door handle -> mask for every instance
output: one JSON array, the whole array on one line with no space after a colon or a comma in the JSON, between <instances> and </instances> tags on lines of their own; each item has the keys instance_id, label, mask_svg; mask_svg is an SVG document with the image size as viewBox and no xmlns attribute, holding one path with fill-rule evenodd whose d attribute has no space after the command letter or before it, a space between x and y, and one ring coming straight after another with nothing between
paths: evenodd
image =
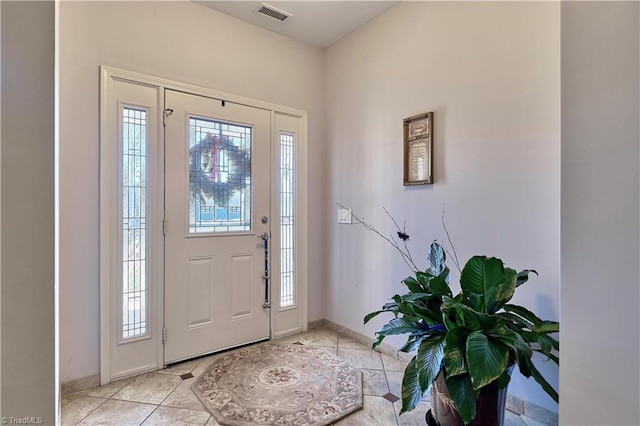
<instances>
[{"instance_id":1,"label":"door handle","mask_svg":"<svg viewBox=\"0 0 640 426\"><path fill-rule=\"evenodd\" d=\"M270 278L269 271L269 240L270 236L268 232L264 232L257 237L263 239L264 251L264 273L263 277L265 285L265 290L263 308L266 309L270 309L269 292L269 282Z\"/></svg>"}]
</instances>

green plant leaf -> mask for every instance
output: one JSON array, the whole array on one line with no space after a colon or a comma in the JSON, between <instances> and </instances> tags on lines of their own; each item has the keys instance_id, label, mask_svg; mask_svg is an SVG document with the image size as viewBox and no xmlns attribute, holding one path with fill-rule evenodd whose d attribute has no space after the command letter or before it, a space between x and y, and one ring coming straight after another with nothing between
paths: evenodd
<instances>
[{"instance_id":1,"label":"green plant leaf","mask_svg":"<svg viewBox=\"0 0 640 426\"><path fill-rule=\"evenodd\" d=\"M543 354L556 364L559 365L559 357L555 355L552 353L545 353L538 349L534 349L535 351Z\"/></svg>"},{"instance_id":2,"label":"green plant leaf","mask_svg":"<svg viewBox=\"0 0 640 426\"><path fill-rule=\"evenodd\" d=\"M476 315L476 311L450 297L443 297L443 314L453 321L459 326L474 329L480 328L480 322Z\"/></svg>"},{"instance_id":3,"label":"green plant leaf","mask_svg":"<svg viewBox=\"0 0 640 426\"><path fill-rule=\"evenodd\" d=\"M552 348L556 350L557 351L559 351L560 347L559 341L548 335L544 334L539 336L539 339L542 339L548 341Z\"/></svg>"},{"instance_id":4,"label":"green plant leaf","mask_svg":"<svg viewBox=\"0 0 640 426\"><path fill-rule=\"evenodd\" d=\"M542 321L534 325L534 327L533 331L537 333L544 334L548 333L559 332L559 324L558 322L550 321Z\"/></svg>"},{"instance_id":5,"label":"green plant leaf","mask_svg":"<svg viewBox=\"0 0 640 426\"><path fill-rule=\"evenodd\" d=\"M461 273L460 282L463 292L470 297L474 294L480 295L479 301L481 304L480 312L492 314L497 310L495 299L496 288L504 283L505 279L505 271L504 266L501 260L496 258L488 258L485 256L473 256L465 265Z\"/></svg>"},{"instance_id":6,"label":"green plant leaf","mask_svg":"<svg viewBox=\"0 0 640 426\"><path fill-rule=\"evenodd\" d=\"M423 340L423 341L418 350L416 358L416 367L418 371L418 375L421 391L426 392L436 377L441 368L441 365L444 354L444 335L438 335Z\"/></svg>"},{"instance_id":7,"label":"green plant leaf","mask_svg":"<svg viewBox=\"0 0 640 426\"><path fill-rule=\"evenodd\" d=\"M367 324L371 319L384 312L392 312L397 317L399 310L398 304L395 300L394 302L389 302L384 304L381 310L375 311L368 314L364 317L364 324ZM396 298L400 301L402 300L398 294L393 297Z\"/></svg>"},{"instance_id":8,"label":"green plant leaf","mask_svg":"<svg viewBox=\"0 0 640 426\"><path fill-rule=\"evenodd\" d=\"M530 356L531 354L531 350L529 346L522 338L517 331L515 331L503 324L499 324L494 327L488 330L485 334L489 337L500 341L509 347L517 351L523 350L525 352Z\"/></svg>"},{"instance_id":9,"label":"green plant leaf","mask_svg":"<svg viewBox=\"0 0 640 426\"><path fill-rule=\"evenodd\" d=\"M445 337L444 360L446 372L448 377L452 377L461 374L466 373L468 369L466 358L466 343L469 332L466 330L458 327L449 330Z\"/></svg>"},{"instance_id":10,"label":"green plant leaf","mask_svg":"<svg viewBox=\"0 0 640 426\"><path fill-rule=\"evenodd\" d=\"M526 358L522 358L520 359L516 359L516 363L518 364L519 370L522 375L527 378L531 377L530 363L530 359Z\"/></svg>"},{"instance_id":11,"label":"green plant leaf","mask_svg":"<svg viewBox=\"0 0 640 426\"><path fill-rule=\"evenodd\" d=\"M385 311L392 311L397 310L397 304L394 300L394 302L388 302L383 305L382 310Z\"/></svg>"},{"instance_id":12,"label":"green plant leaf","mask_svg":"<svg viewBox=\"0 0 640 426\"><path fill-rule=\"evenodd\" d=\"M458 327L464 327L464 321L460 313L461 309L458 308L456 298L450 298L446 296L442 298L443 303L441 308L443 321L445 324L448 330Z\"/></svg>"},{"instance_id":13,"label":"green plant leaf","mask_svg":"<svg viewBox=\"0 0 640 426\"><path fill-rule=\"evenodd\" d=\"M423 398L423 392L420 387L416 365L416 357L414 356L409 363L405 370L402 382L401 394L402 398L402 406L400 414L414 409L418 403L420 403Z\"/></svg>"},{"instance_id":14,"label":"green plant leaf","mask_svg":"<svg viewBox=\"0 0 640 426\"><path fill-rule=\"evenodd\" d=\"M439 306L441 302L439 297L436 297L429 293L424 293L410 293L403 295L400 299L401 301L398 306L398 311L401 313L423 318L431 325L441 322L439 318L440 314ZM434 305L439 309L433 309Z\"/></svg>"},{"instance_id":15,"label":"green plant leaf","mask_svg":"<svg viewBox=\"0 0 640 426\"><path fill-rule=\"evenodd\" d=\"M429 287L434 295L445 296L451 296L452 294L451 290L448 283L449 281L450 272L448 267L445 267L441 275L433 277L429 281Z\"/></svg>"},{"instance_id":16,"label":"green plant leaf","mask_svg":"<svg viewBox=\"0 0 640 426\"><path fill-rule=\"evenodd\" d=\"M471 308L477 312L485 312L485 300L484 295L477 293L469 293L465 295L468 303Z\"/></svg>"},{"instance_id":17,"label":"green plant leaf","mask_svg":"<svg viewBox=\"0 0 640 426\"><path fill-rule=\"evenodd\" d=\"M477 311L472 307L466 305L460 302L455 298L443 297L443 304L445 313L454 313L456 317L462 320L460 325L461 325L473 330L482 329L489 329L495 326L498 322L498 318L494 315L485 314Z\"/></svg>"},{"instance_id":18,"label":"green plant leaf","mask_svg":"<svg viewBox=\"0 0 640 426\"><path fill-rule=\"evenodd\" d=\"M417 281L421 284L424 289L423 291L428 291L428 284L429 280L434 276L427 270L425 271L419 271L415 272L416 277Z\"/></svg>"},{"instance_id":19,"label":"green plant leaf","mask_svg":"<svg viewBox=\"0 0 640 426\"><path fill-rule=\"evenodd\" d=\"M387 312L384 310L380 310L378 311L372 312L368 314L364 317L364 324L366 324L373 318L383 312Z\"/></svg>"},{"instance_id":20,"label":"green plant leaf","mask_svg":"<svg viewBox=\"0 0 640 426\"><path fill-rule=\"evenodd\" d=\"M533 330L533 324L525 319L512 313L508 312L501 312L496 315L506 320L510 324L519 328L524 328L529 330Z\"/></svg>"},{"instance_id":21,"label":"green plant leaf","mask_svg":"<svg viewBox=\"0 0 640 426\"><path fill-rule=\"evenodd\" d=\"M396 318L391 320L380 328L377 333L380 335L394 335L401 334L414 333L422 331L423 332L427 331L426 327L417 321L413 321L403 317L400 318Z\"/></svg>"},{"instance_id":22,"label":"green plant leaf","mask_svg":"<svg viewBox=\"0 0 640 426\"><path fill-rule=\"evenodd\" d=\"M413 335L409 337L407 341L398 351L407 353L412 352L418 348L426 336L425 335L419 336L415 336Z\"/></svg>"},{"instance_id":23,"label":"green plant leaf","mask_svg":"<svg viewBox=\"0 0 640 426\"><path fill-rule=\"evenodd\" d=\"M420 293L425 291L425 288L413 277L407 277L407 278L402 281L402 282L409 290L410 291L416 293Z\"/></svg>"},{"instance_id":24,"label":"green plant leaf","mask_svg":"<svg viewBox=\"0 0 640 426\"><path fill-rule=\"evenodd\" d=\"M477 394L472 385L471 380L468 374L451 377L447 377L446 382L451 398L455 404L458 412L464 423L468 424L475 418L476 412L476 404Z\"/></svg>"},{"instance_id":25,"label":"green plant leaf","mask_svg":"<svg viewBox=\"0 0 640 426\"><path fill-rule=\"evenodd\" d=\"M447 296L443 296L442 298L442 302L445 307L452 307L458 305L456 304L460 304L459 299L460 298L452 298Z\"/></svg>"},{"instance_id":26,"label":"green plant leaf","mask_svg":"<svg viewBox=\"0 0 640 426\"><path fill-rule=\"evenodd\" d=\"M517 305L507 304L503 306L504 310L508 312L514 313L524 318L530 322L535 325L543 320L539 319L537 316L527 309Z\"/></svg>"},{"instance_id":27,"label":"green plant leaf","mask_svg":"<svg viewBox=\"0 0 640 426\"><path fill-rule=\"evenodd\" d=\"M429 254L428 258L430 266L429 272L435 276L439 276L443 272L445 268L446 256L444 249L441 245L434 241L431 245Z\"/></svg>"},{"instance_id":28,"label":"green plant leaf","mask_svg":"<svg viewBox=\"0 0 640 426\"><path fill-rule=\"evenodd\" d=\"M437 324L442 323L442 315L439 309L436 310L429 307L425 304L418 302L414 302L414 309L416 317L422 319L429 325L433 325Z\"/></svg>"},{"instance_id":29,"label":"green plant leaf","mask_svg":"<svg viewBox=\"0 0 640 426\"><path fill-rule=\"evenodd\" d=\"M523 270L519 272L518 271L516 283L516 287L517 287L523 284L528 281L528 277L529 273L533 273L537 275L539 274L534 270Z\"/></svg>"},{"instance_id":30,"label":"green plant leaf","mask_svg":"<svg viewBox=\"0 0 640 426\"><path fill-rule=\"evenodd\" d=\"M448 330L452 330L453 329L457 326L455 322L451 320L447 314L446 313L442 315L443 322Z\"/></svg>"},{"instance_id":31,"label":"green plant leaf","mask_svg":"<svg viewBox=\"0 0 640 426\"><path fill-rule=\"evenodd\" d=\"M376 339L372 345L372 350L375 350L382 342L386 336L387 335L381 334L377 334L377 335Z\"/></svg>"},{"instance_id":32,"label":"green plant leaf","mask_svg":"<svg viewBox=\"0 0 640 426\"><path fill-rule=\"evenodd\" d=\"M544 378L535 366L533 362L529 362L529 367L534 378L541 386L550 397L557 403L559 400L558 394L555 390Z\"/></svg>"},{"instance_id":33,"label":"green plant leaf","mask_svg":"<svg viewBox=\"0 0 640 426\"><path fill-rule=\"evenodd\" d=\"M531 348L520 335L519 332L507 328L503 325L501 325L490 331L490 337L497 339L508 347L512 351L514 358L518 364L521 372L526 377L530 377L531 373L528 367L527 361L531 358L533 352Z\"/></svg>"},{"instance_id":34,"label":"green plant leaf","mask_svg":"<svg viewBox=\"0 0 640 426\"><path fill-rule=\"evenodd\" d=\"M401 300L404 302L415 302L419 300L428 300L433 296L429 293L423 292L411 292L413 293L408 293L401 296Z\"/></svg>"},{"instance_id":35,"label":"green plant leaf","mask_svg":"<svg viewBox=\"0 0 640 426\"><path fill-rule=\"evenodd\" d=\"M505 326L503 323L497 323L495 326L485 330L484 333L488 336L494 338L507 338L513 336L513 331Z\"/></svg>"},{"instance_id":36,"label":"green plant leaf","mask_svg":"<svg viewBox=\"0 0 640 426\"><path fill-rule=\"evenodd\" d=\"M516 270L509 268L504 268L504 281L498 284L495 289L493 298L495 303L491 308L491 312L489 313L494 313L507 303L513 296L515 291L516 285Z\"/></svg>"},{"instance_id":37,"label":"green plant leaf","mask_svg":"<svg viewBox=\"0 0 640 426\"><path fill-rule=\"evenodd\" d=\"M400 312L406 315L412 316L416 315L414 307L414 302L408 301L404 301L398 305L399 309Z\"/></svg>"},{"instance_id":38,"label":"green plant leaf","mask_svg":"<svg viewBox=\"0 0 640 426\"><path fill-rule=\"evenodd\" d=\"M503 389L508 386L509 383L511 378L510 374L507 373L507 371L504 371L500 377L499 376L498 383L499 389Z\"/></svg>"},{"instance_id":39,"label":"green plant leaf","mask_svg":"<svg viewBox=\"0 0 640 426\"><path fill-rule=\"evenodd\" d=\"M508 362L508 347L499 341L488 337L479 331L474 331L468 336L466 344L466 355L469 373L474 389L478 389L490 383L498 378L504 371Z\"/></svg>"},{"instance_id":40,"label":"green plant leaf","mask_svg":"<svg viewBox=\"0 0 640 426\"><path fill-rule=\"evenodd\" d=\"M546 334L535 334L537 341L540 345L540 352L545 354L549 354L554 349L559 351L559 342L550 336Z\"/></svg>"},{"instance_id":41,"label":"green plant leaf","mask_svg":"<svg viewBox=\"0 0 640 426\"><path fill-rule=\"evenodd\" d=\"M533 332L529 332L522 329L519 333L527 343L537 343L539 335Z\"/></svg>"}]
</instances>

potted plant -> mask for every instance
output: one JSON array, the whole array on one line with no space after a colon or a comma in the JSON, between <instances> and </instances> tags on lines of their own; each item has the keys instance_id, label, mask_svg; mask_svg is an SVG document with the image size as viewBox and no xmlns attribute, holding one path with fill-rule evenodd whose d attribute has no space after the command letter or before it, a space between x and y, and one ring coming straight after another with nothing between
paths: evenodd
<instances>
[{"instance_id":1,"label":"potted plant","mask_svg":"<svg viewBox=\"0 0 640 426\"><path fill-rule=\"evenodd\" d=\"M559 322L544 321L524 307L509 303L516 289L527 281L532 270L517 271L504 266L502 260L492 257L474 256L461 268L460 279L461 291L454 296L449 285L450 271L446 264L446 254L441 243L432 242L428 258L430 266L424 271L417 270L408 250L403 250L392 236L390 240L356 217L357 221L392 244L414 270L414 275L402 280L409 292L402 295L396 295L378 311L370 313L363 318L365 324L381 313L391 313L394 317L377 331L373 349L379 346L386 337L392 335L408 335L407 341L398 351L415 354L405 369L402 384L402 413L412 410L425 397L428 390L432 390L432 412L427 413L427 422L444 426L463 424L490 426L503 424L506 390L512 369L516 365L525 377L533 377L557 403L559 395L544 378L532 362L533 352L540 352L559 365L559 343L551 334L559 331ZM404 243L409 236L398 227L398 235Z\"/></svg>"}]
</instances>

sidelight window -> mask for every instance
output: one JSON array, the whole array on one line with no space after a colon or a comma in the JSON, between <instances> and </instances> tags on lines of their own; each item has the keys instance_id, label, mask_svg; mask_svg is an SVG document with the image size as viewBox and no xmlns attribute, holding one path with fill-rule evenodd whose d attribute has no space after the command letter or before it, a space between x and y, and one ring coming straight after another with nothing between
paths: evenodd
<instances>
[{"instance_id":1,"label":"sidelight window","mask_svg":"<svg viewBox=\"0 0 640 426\"><path fill-rule=\"evenodd\" d=\"M295 191L295 171L294 167L295 161L295 154L294 147L295 135L287 133L280 133L280 235L281 283L281 294L280 307L288 307L296 305L294 254L295 230L294 224L295 208L295 201L294 197Z\"/></svg>"},{"instance_id":2,"label":"sidelight window","mask_svg":"<svg viewBox=\"0 0 640 426\"><path fill-rule=\"evenodd\" d=\"M147 110L124 107L122 111L122 184L121 188L122 202L122 308L122 339L128 339L143 336L148 333L147 259L147 125Z\"/></svg>"}]
</instances>

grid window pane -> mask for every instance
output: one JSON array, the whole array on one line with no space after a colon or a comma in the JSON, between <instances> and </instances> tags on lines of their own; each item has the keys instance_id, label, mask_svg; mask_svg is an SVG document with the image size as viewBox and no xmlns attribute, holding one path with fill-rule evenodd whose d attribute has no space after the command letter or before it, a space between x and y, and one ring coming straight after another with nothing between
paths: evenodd
<instances>
[{"instance_id":1,"label":"grid window pane","mask_svg":"<svg viewBox=\"0 0 640 426\"><path fill-rule=\"evenodd\" d=\"M189 129L189 175L190 189L189 212L189 233L214 233L251 231L251 147L252 129L248 127L198 118L190 118Z\"/></svg>"},{"instance_id":2,"label":"grid window pane","mask_svg":"<svg viewBox=\"0 0 640 426\"><path fill-rule=\"evenodd\" d=\"M147 111L124 107L122 112L123 116L122 131L122 234L123 275L122 298L122 338L127 339L146 335L148 331L147 316L147 267L146 262L147 252L146 245L147 219L146 212L147 178L146 168L147 164Z\"/></svg>"},{"instance_id":3,"label":"grid window pane","mask_svg":"<svg viewBox=\"0 0 640 426\"><path fill-rule=\"evenodd\" d=\"M281 295L280 306L285 307L294 306L296 302L296 295L294 259L294 214L295 210L294 189L294 164L295 160L294 149L294 135L283 133L280 136L280 228L281 280Z\"/></svg>"}]
</instances>

